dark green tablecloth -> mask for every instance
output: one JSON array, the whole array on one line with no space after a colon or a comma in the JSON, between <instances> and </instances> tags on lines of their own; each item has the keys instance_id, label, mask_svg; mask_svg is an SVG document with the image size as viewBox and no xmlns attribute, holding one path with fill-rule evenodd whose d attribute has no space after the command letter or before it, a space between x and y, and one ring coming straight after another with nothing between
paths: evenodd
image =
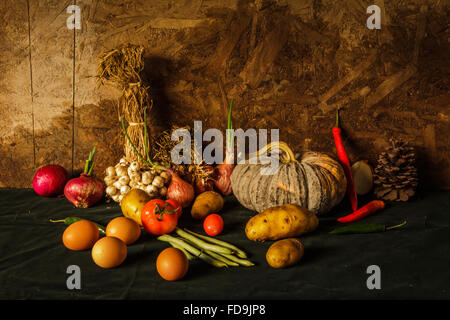
<instances>
[{"instance_id":1,"label":"dark green tablecloth","mask_svg":"<svg viewBox=\"0 0 450 320\"><path fill-rule=\"evenodd\" d=\"M158 241L145 233L137 243L128 247L128 257L122 265L115 269L102 269L96 266L90 257L90 251L78 252L69 251L62 245L61 237L66 225L49 223L50 218L59 219L68 216L78 216L105 224L114 217L121 215L120 207L113 203L104 203L88 209L76 209L64 198L41 198L28 189L15 190L1 189L0 194L0 299L7 299L448 299L450 279L450 218L449 192L438 192L425 194L408 203L391 204L385 210L367 218L361 222L395 224L407 219L407 225L400 230L374 234L344 235L338 236L327 233L338 224L331 218L341 216L349 210L345 203L321 220L318 230L301 238L305 246L305 255L299 264L288 269L278 270L270 268L265 261L265 253L271 242L257 243L247 240L243 230L246 222L252 213L240 206L233 197L229 197L222 213L226 228L220 238L243 248L257 265L251 268L214 268L200 261L191 261L189 272L182 281L168 282L161 279L154 268L157 254L168 245ZM66 270L69 265L78 265L81 269L81 290L69 290L66 286L67 275ZM378 265L381 271L381 289L368 290L366 283L369 276L366 272L369 265ZM198 232L202 232L201 225L186 215L180 220L180 224Z\"/></svg>"}]
</instances>

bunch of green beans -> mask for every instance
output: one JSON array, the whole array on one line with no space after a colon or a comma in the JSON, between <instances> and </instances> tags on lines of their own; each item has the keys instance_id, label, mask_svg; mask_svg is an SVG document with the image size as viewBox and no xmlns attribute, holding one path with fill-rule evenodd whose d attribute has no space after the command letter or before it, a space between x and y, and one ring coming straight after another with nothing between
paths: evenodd
<instances>
[{"instance_id":1,"label":"bunch of green beans","mask_svg":"<svg viewBox=\"0 0 450 320\"><path fill-rule=\"evenodd\" d=\"M175 248L177 248L184 252L189 260L198 258L216 267L241 266L245 266L249 267L254 265L254 263L247 259L247 254L242 250L231 244L221 240L196 233L187 229L182 230L178 227L175 231L178 237L166 234L158 237L157 240L168 242Z\"/></svg>"}]
</instances>

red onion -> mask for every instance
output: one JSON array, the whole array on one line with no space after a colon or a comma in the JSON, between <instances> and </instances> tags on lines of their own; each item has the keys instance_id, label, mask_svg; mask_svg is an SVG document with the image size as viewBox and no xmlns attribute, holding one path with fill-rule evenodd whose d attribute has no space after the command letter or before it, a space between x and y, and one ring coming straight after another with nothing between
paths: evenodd
<instances>
[{"instance_id":1,"label":"red onion","mask_svg":"<svg viewBox=\"0 0 450 320\"><path fill-rule=\"evenodd\" d=\"M33 179L33 188L36 193L41 196L54 196L63 195L64 187L69 178L69 174L62 166L56 165L45 165L38 169Z\"/></svg>"},{"instance_id":2,"label":"red onion","mask_svg":"<svg viewBox=\"0 0 450 320\"><path fill-rule=\"evenodd\" d=\"M189 207L193 200L195 196L194 187L189 183L180 178L178 174L172 172L172 177L171 182L167 191L167 198L175 200L184 208Z\"/></svg>"},{"instance_id":3,"label":"red onion","mask_svg":"<svg viewBox=\"0 0 450 320\"><path fill-rule=\"evenodd\" d=\"M98 202L102 199L104 192L103 182L83 172L80 177L69 180L66 185L64 189L64 193L65 197L77 207L84 208L90 207Z\"/></svg>"},{"instance_id":4,"label":"red onion","mask_svg":"<svg viewBox=\"0 0 450 320\"><path fill-rule=\"evenodd\" d=\"M235 166L232 164L223 163L216 166L217 177L214 181L214 184L217 190L225 196L229 195L232 193L231 182L231 175Z\"/></svg>"},{"instance_id":5,"label":"red onion","mask_svg":"<svg viewBox=\"0 0 450 320\"><path fill-rule=\"evenodd\" d=\"M98 202L102 199L104 192L103 182L91 176L94 166L93 162L96 151L96 147L94 147L89 156L88 160L86 161L85 168L84 172L77 178L72 179L68 181L64 189L64 193L65 197L77 207L84 208L90 207Z\"/></svg>"}]
</instances>

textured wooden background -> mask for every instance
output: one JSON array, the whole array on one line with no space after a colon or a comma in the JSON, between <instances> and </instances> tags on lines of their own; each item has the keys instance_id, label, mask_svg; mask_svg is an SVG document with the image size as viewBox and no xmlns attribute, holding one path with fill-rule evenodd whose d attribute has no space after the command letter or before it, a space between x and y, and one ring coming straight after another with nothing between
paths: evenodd
<instances>
[{"instance_id":1,"label":"textured wooden background","mask_svg":"<svg viewBox=\"0 0 450 320\"><path fill-rule=\"evenodd\" d=\"M113 87L98 85L96 79L97 59L103 52L128 43L145 46L146 75L154 103L150 123L153 136L172 125L192 125L194 120L203 120L203 127L225 128L227 104L234 97L234 128L280 128L280 136L297 152L307 148L335 153L331 132L337 107L341 108L341 119L351 160L367 159L373 162L392 137L408 140L417 150L422 187L448 189L450 185L449 55L448 1L322 0L144 0L104 1L19 0L0 2L0 187L30 187L34 171L43 164L58 163L75 173L81 169L93 145L98 146L97 174L102 175L105 167L116 163L121 156L123 141L114 104L121 93ZM382 10L382 30L368 30L366 7L376 3ZM73 3L81 8L82 30L69 30L66 25L68 14L65 9Z\"/></svg>"}]
</instances>

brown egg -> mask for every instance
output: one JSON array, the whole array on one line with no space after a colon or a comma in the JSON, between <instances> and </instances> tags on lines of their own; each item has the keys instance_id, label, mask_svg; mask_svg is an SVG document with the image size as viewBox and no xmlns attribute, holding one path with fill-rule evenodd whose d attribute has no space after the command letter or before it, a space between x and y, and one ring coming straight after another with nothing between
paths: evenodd
<instances>
[{"instance_id":1,"label":"brown egg","mask_svg":"<svg viewBox=\"0 0 450 320\"><path fill-rule=\"evenodd\" d=\"M189 262L185 254L180 250L176 248L171 247L164 250L158 255L156 263L157 271L162 278L169 281L179 280L185 276L188 270Z\"/></svg>"},{"instance_id":2,"label":"brown egg","mask_svg":"<svg viewBox=\"0 0 450 320\"><path fill-rule=\"evenodd\" d=\"M78 251L83 250L87 250L93 247L93 246L99 238L99 231L97 227L93 222L86 220L81 220L76 222L69 225L64 232L62 238L63 243L68 249Z\"/></svg>"},{"instance_id":3,"label":"brown egg","mask_svg":"<svg viewBox=\"0 0 450 320\"><path fill-rule=\"evenodd\" d=\"M127 245L134 243L139 238L141 234L141 230L139 224L133 220L129 218L125 217L117 217L110 221L106 227L106 236L111 236L116 237L123 241Z\"/></svg>"},{"instance_id":4,"label":"brown egg","mask_svg":"<svg viewBox=\"0 0 450 320\"><path fill-rule=\"evenodd\" d=\"M115 237L107 236L102 238L96 242L92 249L92 257L95 263L99 266L103 268L113 268L118 266L123 263L127 255L127 248L125 243L121 240Z\"/></svg>"}]
</instances>

